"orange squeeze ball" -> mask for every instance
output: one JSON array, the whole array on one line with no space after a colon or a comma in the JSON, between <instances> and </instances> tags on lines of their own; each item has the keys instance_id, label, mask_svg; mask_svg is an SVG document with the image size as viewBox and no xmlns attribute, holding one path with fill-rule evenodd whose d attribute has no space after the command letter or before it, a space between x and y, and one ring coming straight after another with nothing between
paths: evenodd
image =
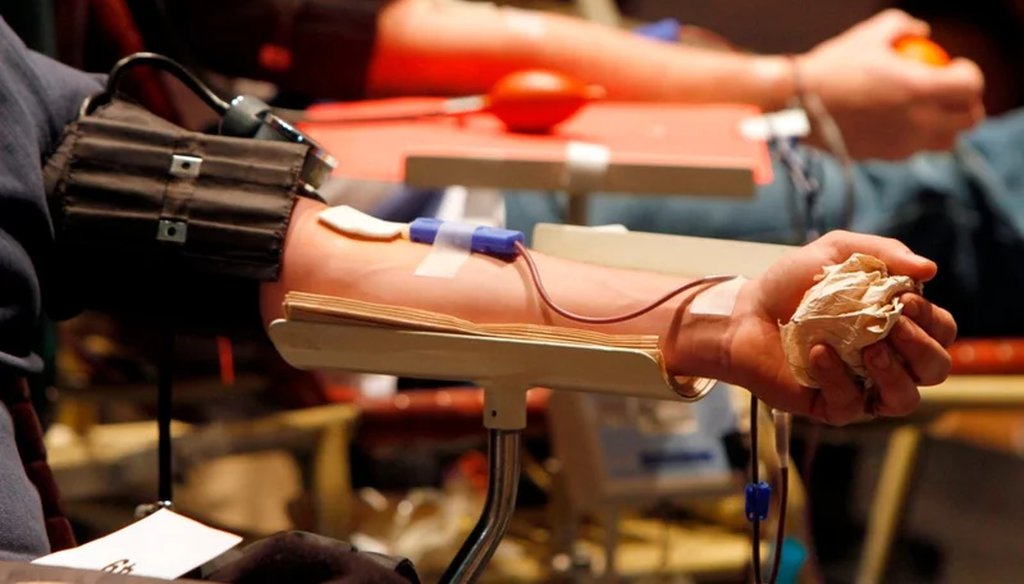
<instances>
[{"instance_id":1,"label":"orange squeeze ball","mask_svg":"<svg viewBox=\"0 0 1024 584\"><path fill-rule=\"evenodd\" d=\"M499 80L487 95L484 109L502 121L510 131L529 133L543 133L569 118L587 103L604 96L603 88L590 85L566 75L546 70L527 70L510 74Z\"/></svg>"},{"instance_id":2,"label":"orange squeeze ball","mask_svg":"<svg viewBox=\"0 0 1024 584\"><path fill-rule=\"evenodd\" d=\"M895 49L898 53L905 57L913 59L932 66L940 67L948 65L951 60L949 54L938 44L926 38L913 36L909 37L905 37L896 42Z\"/></svg>"}]
</instances>

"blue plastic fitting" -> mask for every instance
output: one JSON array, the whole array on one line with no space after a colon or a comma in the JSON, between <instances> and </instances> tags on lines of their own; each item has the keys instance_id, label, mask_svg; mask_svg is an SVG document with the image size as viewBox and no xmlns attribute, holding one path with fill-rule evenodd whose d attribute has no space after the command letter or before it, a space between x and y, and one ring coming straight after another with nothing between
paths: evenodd
<instances>
[{"instance_id":1,"label":"blue plastic fitting","mask_svg":"<svg viewBox=\"0 0 1024 584\"><path fill-rule=\"evenodd\" d=\"M748 521L752 521L757 520L762 521L767 518L769 511L771 496L771 489L770 485L763 481L756 483L747 483L745 490L745 511Z\"/></svg>"},{"instance_id":2,"label":"blue plastic fitting","mask_svg":"<svg viewBox=\"0 0 1024 584\"><path fill-rule=\"evenodd\" d=\"M472 231L470 247L471 251L505 258L514 257L518 254L515 243L525 241L523 233L519 231L505 229L486 226L478 226ZM410 225L410 241L428 244L433 244L439 230L444 222L434 218L417 218Z\"/></svg>"}]
</instances>

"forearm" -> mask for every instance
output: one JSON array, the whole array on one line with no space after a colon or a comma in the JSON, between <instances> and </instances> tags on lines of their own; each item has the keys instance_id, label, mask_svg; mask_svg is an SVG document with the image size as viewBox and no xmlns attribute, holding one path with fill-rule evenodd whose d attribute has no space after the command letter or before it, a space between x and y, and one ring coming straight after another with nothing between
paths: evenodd
<instances>
[{"instance_id":1,"label":"forearm","mask_svg":"<svg viewBox=\"0 0 1024 584\"><path fill-rule=\"evenodd\" d=\"M265 322L281 316L282 297L289 291L304 291L442 312L480 323L516 322L590 328L610 333L631 333L659 335L670 371L679 374L721 376L721 351L729 332L730 319L698 320L686 308L693 293L686 293L641 318L612 325L584 325L558 317L545 307L534 290L523 261L508 262L473 254L454 279L416 277L413 272L431 247L402 241L386 243L356 240L340 235L319 224L316 216L322 206L302 199L295 210L286 240L280 280L262 285L262 310ZM649 273L601 268L535 254L545 285L556 301L574 312L597 316L611 316L646 305L686 281L679 278Z\"/></svg>"},{"instance_id":2,"label":"forearm","mask_svg":"<svg viewBox=\"0 0 1024 584\"><path fill-rule=\"evenodd\" d=\"M370 93L383 94L412 93L469 93L485 91L500 76L518 69L534 67L552 68L605 87L612 98L701 102L747 102L767 109L781 106L793 93L792 71L784 57L760 57L689 47L639 38L629 32L567 16L514 9L423 0L395 0L382 12L378 20L378 38L368 80Z\"/></svg>"}]
</instances>

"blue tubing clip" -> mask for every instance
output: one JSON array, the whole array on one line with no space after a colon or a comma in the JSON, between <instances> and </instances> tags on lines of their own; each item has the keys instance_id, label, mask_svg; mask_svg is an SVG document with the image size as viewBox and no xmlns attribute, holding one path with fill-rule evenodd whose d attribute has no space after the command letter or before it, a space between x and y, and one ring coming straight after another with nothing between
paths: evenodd
<instances>
[{"instance_id":1,"label":"blue tubing clip","mask_svg":"<svg viewBox=\"0 0 1024 584\"><path fill-rule=\"evenodd\" d=\"M767 518L769 511L771 496L771 486L762 480L761 482L755 483L747 483L745 490L745 513L748 521L762 521Z\"/></svg>"},{"instance_id":2,"label":"blue tubing clip","mask_svg":"<svg viewBox=\"0 0 1024 584\"><path fill-rule=\"evenodd\" d=\"M512 258L518 255L515 243L524 243L525 239L522 232L513 230L484 226L477 226L472 231L470 245L471 251L504 258ZM444 221L433 218L417 218L410 224L409 235L410 240L418 243L433 244Z\"/></svg>"}]
</instances>

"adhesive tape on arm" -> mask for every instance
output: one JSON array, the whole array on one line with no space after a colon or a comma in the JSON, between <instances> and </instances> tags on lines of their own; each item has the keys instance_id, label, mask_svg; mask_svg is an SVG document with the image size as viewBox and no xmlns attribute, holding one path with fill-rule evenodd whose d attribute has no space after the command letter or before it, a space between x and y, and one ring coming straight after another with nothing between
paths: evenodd
<instances>
[{"instance_id":1,"label":"adhesive tape on arm","mask_svg":"<svg viewBox=\"0 0 1024 584\"><path fill-rule=\"evenodd\" d=\"M318 216L320 222L344 234L377 240L392 240L402 236L408 229L407 224L382 220L345 205L328 208L320 212Z\"/></svg>"},{"instance_id":2,"label":"adhesive tape on arm","mask_svg":"<svg viewBox=\"0 0 1024 584\"><path fill-rule=\"evenodd\" d=\"M744 284L748 282L748 278L738 277L720 283L700 292L689 305L689 312L694 315L719 316L729 316L733 313L738 295Z\"/></svg>"},{"instance_id":3,"label":"adhesive tape on arm","mask_svg":"<svg viewBox=\"0 0 1024 584\"><path fill-rule=\"evenodd\" d=\"M455 222L444 222L438 229L431 251L420 263L415 272L417 276L440 278L453 278L471 253L472 235L479 226Z\"/></svg>"}]
</instances>

